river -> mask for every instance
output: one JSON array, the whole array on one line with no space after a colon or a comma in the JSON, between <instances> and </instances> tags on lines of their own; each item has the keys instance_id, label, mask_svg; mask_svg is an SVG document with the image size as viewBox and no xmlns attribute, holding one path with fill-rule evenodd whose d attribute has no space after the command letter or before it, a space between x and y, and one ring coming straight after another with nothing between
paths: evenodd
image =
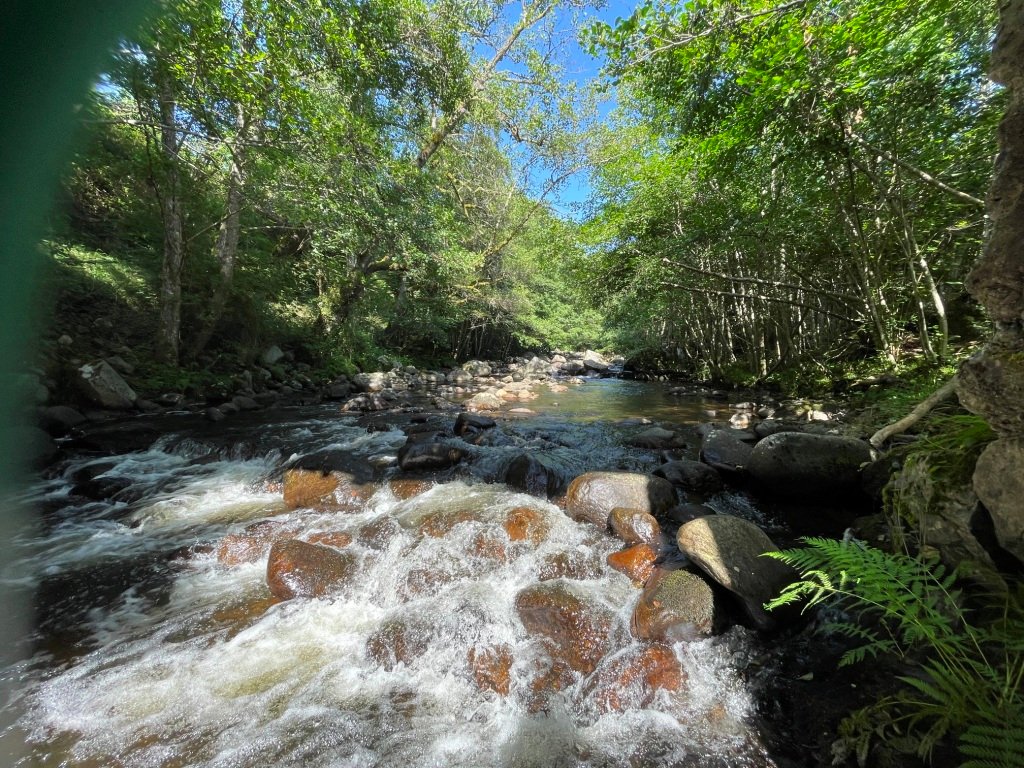
<instances>
[{"instance_id":1,"label":"river","mask_svg":"<svg viewBox=\"0 0 1024 768\"><path fill-rule=\"evenodd\" d=\"M689 428L720 406L696 396L671 396L664 385L603 379L543 395L528 405L532 413L499 419L503 438L488 446L465 446L470 460L435 478L427 491L403 499L386 480L412 417L451 424L454 414L342 415L337 405L285 408L236 416L215 426L184 415L142 418L97 427L49 477L28 487L18 502L37 511L38 524L13 538L15 557L2 565L0 588L32 596L37 614L27 657L3 670L11 696L4 709L8 725L1 743L11 763L26 768L320 766L560 766L773 766L761 739L754 696L745 680L759 650L752 631L737 626L718 637L672 645L684 684L637 705L608 709L594 696L608 670L640 647L629 635L630 617L640 591L604 561L622 542L588 524L573 522L554 504L494 482L510 455L537 451L573 474L593 469L653 470L658 454L622 445L641 416ZM524 630L515 610L515 597L550 572L552 562L575 563L559 575L572 591L613 617L614 646L592 674L577 675L538 705L535 679L548 662L544 644ZM330 598L273 601L266 584L266 556L231 566L218 557L217 542L264 520L286 528L295 539L340 534L358 559L357 578ZM275 474L289 457L327 447L343 449L382 469L375 493L355 511L287 510ZM504 542L500 557L479 549L480 536L500 533L501 520L519 506L538 513L548 533L536 547ZM501 696L478 685L466 659L499 646L511 651L509 693ZM373 645L399 622L411 631L416 653L383 661ZM746 495L729 491L706 501L710 507L765 521ZM465 519L441 536L425 536L420 525L435 512L466 511ZM104 482L113 499L93 500L78 492Z\"/></svg>"}]
</instances>

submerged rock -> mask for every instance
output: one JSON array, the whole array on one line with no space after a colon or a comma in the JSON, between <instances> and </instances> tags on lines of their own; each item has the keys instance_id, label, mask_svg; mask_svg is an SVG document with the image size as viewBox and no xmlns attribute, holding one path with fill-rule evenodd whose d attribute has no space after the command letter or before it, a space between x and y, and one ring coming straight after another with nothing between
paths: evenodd
<instances>
[{"instance_id":1,"label":"submerged rock","mask_svg":"<svg viewBox=\"0 0 1024 768\"><path fill-rule=\"evenodd\" d=\"M283 495L285 504L288 508L343 509L357 507L372 496L375 489L372 484L373 470L366 462L345 451L337 450L326 450L300 457L290 464L283 474Z\"/></svg>"},{"instance_id":2,"label":"submerged rock","mask_svg":"<svg viewBox=\"0 0 1024 768\"><path fill-rule=\"evenodd\" d=\"M549 526L542 513L530 507L516 507L508 512L502 525L510 541L528 541L536 546L542 543L548 534Z\"/></svg>"},{"instance_id":3,"label":"submerged rock","mask_svg":"<svg viewBox=\"0 0 1024 768\"><path fill-rule=\"evenodd\" d=\"M510 674L513 661L512 648L506 644L501 644L493 647L471 647L468 652L467 659L475 681L481 690L491 691L503 696L508 695L511 685L511 678Z\"/></svg>"},{"instance_id":4,"label":"submerged rock","mask_svg":"<svg viewBox=\"0 0 1024 768\"><path fill-rule=\"evenodd\" d=\"M658 690L677 691L683 686L686 676L671 647L660 643L629 649L603 665L585 687L584 694L587 701L600 713L617 712L645 708L651 704Z\"/></svg>"},{"instance_id":5,"label":"submerged rock","mask_svg":"<svg viewBox=\"0 0 1024 768\"><path fill-rule=\"evenodd\" d=\"M527 588L519 593L514 601L517 613L529 635L538 635L550 641L547 645L550 655L576 671L586 674L593 672L600 660L611 648L612 615L604 608L579 597L562 584L541 584Z\"/></svg>"},{"instance_id":6,"label":"submerged rock","mask_svg":"<svg viewBox=\"0 0 1024 768\"><path fill-rule=\"evenodd\" d=\"M617 507L641 510L657 517L676 503L675 493L670 483L663 478L627 472L588 472L576 478L570 485L566 494L566 512L573 520L590 522L602 528L607 528L610 512Z\"/></svg>"},{"instance_id":7,"label":"submerged rock","mask_svg":"<svg viewBox=\"0 0 1024 768\"><path fill-rule=\"evenodd\" d=\"M333 548L291 539L275 541L270 550L267 567L267 583L273 595L279 599L286 600L297 597L322 597L336 592L350 581L357 570L358 560L353 553L339 551Z\"/></svg>"},{"instance_id":8,"label":"submerged rock","mask_svg":"<svg viewBox=\"0 0 1024 768\"><path fill-rule=\"evenodd\" d=\"M737 595L757 628L767 630L777 626L776 618L766 612L762 605L778 595L782 588L796 579L797 575L793 569L777 560L760 556L765 552L779 549L760 528L744 519L729 515L712 515L695 519L681 526L677 534L677 541L680 551L717 583Z\"/></svg>"}]
</instances>

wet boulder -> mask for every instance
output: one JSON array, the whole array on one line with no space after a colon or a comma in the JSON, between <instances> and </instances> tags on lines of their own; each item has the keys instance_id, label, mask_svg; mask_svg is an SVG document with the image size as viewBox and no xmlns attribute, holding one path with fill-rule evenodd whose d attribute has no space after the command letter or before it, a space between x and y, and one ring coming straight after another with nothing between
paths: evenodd
<instances>
[{"instance_id":1,"label":"wet boulder","mask_svg":"<svg viewBox=\"0 0 1024 768\"><path fill-rule=\"evenodd\" d=\"M467 660L475 681L481 690L494 692L502 696L508 695L511 685L511 668L513 661L512 648L506 644L501 644L491 647L470 647L467 656Z\"/></svg>"},{"instance_id":2,"label":"wet boulder","mask_svg":"<svg viewBox=\"0 0 1024 768\"><path fill-rule=\"evenodd\" d=\"M374 493L372 467L363 460L346 451L340 450L325 450L300 457L289 464L283 475L283 493L285 505L289 508L343 509L357 507Z\"/></svg>"},{"instance_id":3,"label":"wet boulder","mask_svg":"<svg viewBox=\"0 0 1024 768\"><path fill-rule=\"evenodd\" d=\"M563 662L575 671L586 674L593 672L600 660L611 649L613 618L609 611L578 596L563 584L547 583L528 587L516 596L515 605L518 617L529 634L542 637L552 658Z\"/></svg>"},{"instance_id":4,"label":"wet boulder","mask_svg":"<svg viewBox=\"0 0 1024 768\"><path fill-rule=\"evenodd\" d=\"M536 546L542 543L546 537L549 530L548 524L541 512L529 507L516 507L507 513L502 525L510 541L514 542L527 541Z\"/></svg>"},{"instance_id":5,"label":"wet boulder","mask_svg":"<svg viewBox=\"0 0 1024 768\"><path fill-rule=\"evenodd\" d=\"M686 676L671 647L660 643L657 643L628 649L601 666L596 673L587 683L583 694L588 703L600 713L617 712L645 708L651 704L658 690L678 691L685 682Z\"/></svg>"},{"instance_id":6,"label":"wet boulder","mask_svg":"<svg viewBox=\"0 0 1024 768\"><path fill-rule=\"evenodd\" d=\"M79 390L89 401L103 408L118 410L132 409L137 399L137 395L112 366L102 360L81 366L78 370L77 386Z\"/></svg>"},{"instance_id":7,"label":"wet boulder","mask_svg":"<svg viewBox=\"0 0 1024 768\"><path fill-rule=\"evenodd\" d=\"M640 639L669 642L688 641L712 635L719 629L720 615L712 587L701 575L687 570L672 570L661 568L655 570L647 582L632 616L631 626L634 636Z\"/></svg>"},{"instance_id":8,"label":"wet boulder","mask_svg":"<svg viewBox=\"0 0 1024 768\"><path fill-rule=\"evenodd\" d=\"M834 499L843 495L860 492L860 467L871 461L870 448L866 442L847 437L789 432L780 432L763 439L752 450L747 466L749 474L764 491L780 496L807 499Z\"/></svg>"},{"instance_id":9,"label":"wet boulder","mask_svg":"<svg viewBox=\"0 0 1024 768\"><path fill-rule=\"evenodd\" d=\"M647 449L665 450L682 446L686 443L678 436L676 432L658 427L651 427L627 439L627 445Z\"/></svg>"},{"instance_id":10,"label":"wet boulder","mask_svg":"<svg viewBox=\"0 0 1024 768\"><path fill-rule=\"evenodd\" d=\"M617 507L641 510L657 517L676 503L675 493L670 483L663 478L627 472L588 472L574 479L566 492L566 512L573 520L590 522L602 528L607 528L610 512Z\"/></svg>"},{"instance_id":11,"label":"wet boulder","mask_svg":"<svg viewBox=\"0 0 1024 768\"><path fill-rule=\"evenodd\" d=\"M626 575L638 586L643 585L652 575L654 571L654 566L658 556L654 549L647 544L641 543L607 556L607 562L610 567Z\"/></svg>"},{"instance_id":12,"label":"wet boulder","mask_svg":"<svg viewBox=\"0 0 1024 768\"><path fill-rule=\"evenodd\" d=\"M448 373L446 378L447 383L458 386L463 386L471 383L473 378L471 374L461 369L454 369Z\"/></svg>"},{"instance_id":13,"label":"wet boulder","mask_svg":"<svg viewBox=\"0 0 1024 768\"><path fill-rule=\"evenodd\" d=\"M662 464L653 474L666 479L675 487L705 495L711 495L721 490L723 486L721 477L716 470L707 464L693 460L681 459Z\"/></svg>"},{"instance_id":14,"label":"wet boulder","mask_svg":"<svg viewBox=\"0 0 1024 768\"><path fill-rule=\"evenodd\" d=\"M700 454L702 461L715 469L728 475L735 475L743 473L746 469L751 457L752 448L749 444L733 434L733 430L725 429L713 429L707 433L702 442Z\"/></svg>"},{"instance_id":15,"label":"wet boulder","mask_svg":"<svg viewBox=\"0 0 1024 768\"><path fill-rule=\"evenodd\" d=\"M453 431L455 435L461 436L494 428L497 423L493 418L468 412L463 412L458 415L455 421Z\"/></svg>"},{"instance_id":16,"label":"wet boulder","mask_svg":"<svg viewBox=\"0 0 1024 768\"><path fill-rule=\"evenodd\" d=\"M433 471L447 469L459 463L464 458L464 452L460 449L441 443L407 443L398 451L398 459L400 470L413 472L424 471Z\"/></svg>"},{"instance_id":17,"label":"wet boulder","mask_svg":"<svg viewBox=\"0 0 1024 768\"><path fill-rule=\"evenodd\" d=\"M432 628L423 623L394 619L383 623L381 627L369 636L366 646L367 654L377 665L390 670L399 664L410 665L426 651L433 633Z\"/></svg>"},{"instance_id":18,"label":"wet boulder","mask_svg":"<svg viewBox=\"0 0 1024 768\"><path fill-rule=\"evenodd\" d=\"M713 580L737 596L757 628L767 630L775 628L779 622L763 608L764 604L778 595L782 588L796 579L797 575L792 568L774 559L760 556L764 553L779 549L759 527L741 518L729 515L712 515L695 519L681 526L677 534L677 541L680 551Z\"/></svg>"},{"instance_id":19,"label":"wet boulder","mask_svg":"<svg viewBox=\"0 0 1024 768\"><path fill-rule=\"evenodd\" d=\"M615 507L609 515L609 523L614 533L628 545L639 544L647 544L656 547L660 542L660 527L656 519L644 510Z\"/></svg>"},{"instance_id":20,"label":"wet boulder","mask_svg":"<svg viewBox=\"0 0 1024 768\"><path fill-rule=\"evenodd\" d=\"M551 498L559 495L566 489L567 477L564 469L556 465L554 461L540 454L521 453L512 458L501 474L501 480L512 488L543 498Z\"/></svg>"},{"instance_id":21,"label":"wet boulder","mask_svg":"<svg viewBox=\"0 0 1024 768\"><path fill-rule=\"evenodd\" d=\"M286 600L298 597L323 597L337 592L352 579L357 569L358 561L353 553L339 551L333 548L291 539L277 540L271 547L267 567L267 583L273 595L279 599Z\"/></svg>"}]
</instances>

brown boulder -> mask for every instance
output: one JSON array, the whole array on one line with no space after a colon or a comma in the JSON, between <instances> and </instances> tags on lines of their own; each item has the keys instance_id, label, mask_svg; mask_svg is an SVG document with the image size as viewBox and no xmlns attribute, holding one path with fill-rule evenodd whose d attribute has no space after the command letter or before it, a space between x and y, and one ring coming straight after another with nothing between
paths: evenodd
<instances>
[{"instance_id":1,"label":"brown boulder","mask_svg":"<svg viewBox=\"0 0 1024 768\"><path fill-rule=\"evenodd\" d=\"M357 532L357 539L363 545L371 549L380 550L386 549L394 538L402 531L401 526L391 517L383 516L360 527Z\"/></svg>"},{"instance_id":2,"label":"brown boulder","mask_svg":"<svg viewBox=\"0 0 1024 768\"><path fill-rule=\"evenodd\" d=\"M434 487L433 482L425 480L402 478L395 478L388 481L388 486L393 495L400 500L406 500L422 494Z\"/></svg>"},{"instance_id":3,"label":"brown boulder","mask_svg":"<svg viewBox=\"0 0 1024 768\"><path fill-rule=\"evenodd\" d=\"M602 572L600 561L597 556L592 553L584 553L576 551L570 552L559 552L546 556L538 572L538 580L542 582L556 579L587 580L599 578Z\"/></svg>"},{"instance_id":4,"label":"brown boulder","mask_svg":"<svg viewBox=\"0 0 1024 768\"><path fill-rule=\"evenodd\" d=\"M598 711L603 713L645 708L651 704L658 690L677 691L682 687L685 675L671 647L663 644L652 644L638 648L632 648L612 660L601 668L588 683L584 691L584 696Z\"/></svg>"},{"instance_id":5,"label":"brown boulder","mask_svg":"<svg viewBox=\"0 0 1024 768\"><path fill-rule=\"evenodd\" d=\"M610 648L613 616L605 609L591 604L576 595L562 584L541 584L527 588L518 594L515 601L518 616L529 634L538 635L549 641L547 645L552 658L565 663L573 670L587 674L593 671L600 660Z\"/></svg>"},{"instance_id":6,"label":"brown boulder","mask_svg":"<svg viewBox=\"0 0 1024 768\"><path fill-rule=\"evenodd\" d=\"M374 489L372 484L373 472L367 464L348 452L341 450L329 449L300 457L290 464L284 473L283 484L284 501L288 508L342 509L358 507L373 495Z\"/></svg>"},{"instance_id":7,"label":"brown boulder","mask_svg":"<svg viewBox=\"0 0 1024 768\"><path fill-rule=\"evenodd\" d=\"M376 664L389 670L401 663L409 666L426 651L431 635L429 627L414 625L398 619L387 621L368 638L366 646L367 654Z\"/></svg>"},{"instance_id":8,"label":"brown boulder","mask_svg":"<svg viewBox=\"0 0 1024 768\"><path fill-rule=\"evenodd\" d=\"M510 672L513 661L512 650L506 643L494 647L476 648L470 648L468 654L468 662L474 678L479 688L486 691L492 691L502 696L509 694L511 681Z\"/></svg>"},{"instance_id":9,"label":"brown boulder","mask_svg":"<svg viewBox=\"0 0 1024 768\"><path fill-rule=\"evenodd\" d=\"M271 547L267 567L267 583L273 595L283 600L299 597L321 597L335 592L349 581L357 568L357 558L350 552L340 552L332 548L308 543L294 539L284 539L275 542Z\"/></svg>"},{"instance_id":10,"label":"brown boulder","mask_svg":"<svg viewBox=\"0 0 1024 768\"><path fill-rule=\"evenodd\" d=\"M691 640L714 634L718 623L718 613L712 588L700 575L686 570L657 569L648 581L632 616L632 632L639 639L675 642L682 640Z\"/></svg>"},{"instance_id":11,"label":"brown boulder","mask_svg":"<svg viewBox=\"0 0 1024 768\"><path fill-rule=\"evenodd\" d=\"M611 512L609 519L610 525L614 533L628 545L644 543L656 547L660 542L660 527L656 519L648 513L638 509L629 509L621 507L615 507Z\"/></svg>"},{"instance_id":12,"label":"brown boulder","mask_svg":"<svg viewBox=\"0 0 1024 768\"><path fill-rule=\"evenodd\" d=\"M566 512L573 520L590 522L602 528L607 528L610 512L617 507L641 510L656 517L676 504L675 493L670 483L663 478L627 472L587 472L572 481L566 495Z\"/></svg>"},{"instance_id":13,"label":"brown boulder","mask_svg":"<svg viewBox=\"0 0 1024 768\"><path fill-rule=\"evenodd\" d=\"M514 542L519 541L528 541L536 546L542 543L548 533L549 527L541 512L529 507L516 507L508 512L502 524L510 540Z\"/></svg>"},{"instance_id":14,"label":"brown boulder","mask_svg":"<svg viewBox=\"0 0 1024 768\"><path fill-rule=\"evenodd\" d=\"M335 509L354 509L373 495L373 485L353 483L344 473L334 472L322 473L316 470L290 469L284 472L283 483L283 495L285 504L289 509L310 508L322 510Z\"/></svg>"},{"instance_id":15,"label":"brown boulder","mask_svg":"<svg viewBox=\"0 0 1024 768\"><path fill-rule=\"evenodd\" d=\"M327 546L339 549L343 549L351 544L353 540L353 536L347 532L335 531L330 532L320 532L308 535L305 540L310 543Z\"/></svg>"},{"instance_id":16,"label":"brown boulder","mask_svg":"<svg viewBox=\"0 0 1024 768\"><path fill-rule=\"evenodd\" d=\"M638 586L643 585L650 577L654 570L654 564L657 559L657 554L649 545L642 543L615 553L609 554L606 561L610 567L625 574Z\"/></svg>"},{"instance_id":17,"label":"brown boulder","mask_svg":"<svg viewBox=\"0 0 1024 768\"><path fill-rule=\"evenodd\" d=\"M797 573L788 566L774 559L760 556L765 552L779 549L760 528L744 519L728 515L710 515L693 520L681 526L677 534L679 549L698 567L719 584L737 595L756 626L761 629L772 629L777 622L763 608L764 604L779 594L783 587L795 580Z\"/></svg>"},{"instance_id":18,"label":"brown boulder","mask_svg":"<svg viewBox=\"0 0 1024 768\"><path fill-rule=\"evenodd\" d=\"M459 524L480 520L479 514L473 510L457 509L455 510L443 510L427 514L420 522L419 527L422 534L429 537L438 538L445 536Z\"/></svg>"}]
</instances>

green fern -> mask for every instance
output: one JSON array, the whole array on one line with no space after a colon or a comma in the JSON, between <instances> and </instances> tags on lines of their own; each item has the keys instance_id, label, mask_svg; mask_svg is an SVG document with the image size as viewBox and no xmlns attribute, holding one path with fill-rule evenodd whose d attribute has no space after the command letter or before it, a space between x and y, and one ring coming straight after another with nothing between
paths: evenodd
<instances>
[{"instance_id":1,"label":"green fern","mask_svg":"<svg viewBox=\"0 0 1024 768\"><path fill-rule=\"evenodd\" d=\"M805 610L826 602L839 605L859 617L876 620L869 626L853 622L835 622L824 627L858 642L840 661L840 666L889 653L917 663L916 673L898 678L905 686L895 694L850 716L841 734L848 747L839 746L838 752L854 752L862 764L871 738L892 742L909 734L914 737L918 754L927 759L938 742L954 736L966 761L963 768L1024 768L1024 599L1024 594L1003 596L1002 617L983 628L975 625L961 606L956 584L958 572L948 570L935 560L887 553L859 542L806 537L803 548L765 554L790 565L800 573L800 579L784 588L779 596L765 606L769 609L802 602Z\"/></svg>"}]
</instances>

